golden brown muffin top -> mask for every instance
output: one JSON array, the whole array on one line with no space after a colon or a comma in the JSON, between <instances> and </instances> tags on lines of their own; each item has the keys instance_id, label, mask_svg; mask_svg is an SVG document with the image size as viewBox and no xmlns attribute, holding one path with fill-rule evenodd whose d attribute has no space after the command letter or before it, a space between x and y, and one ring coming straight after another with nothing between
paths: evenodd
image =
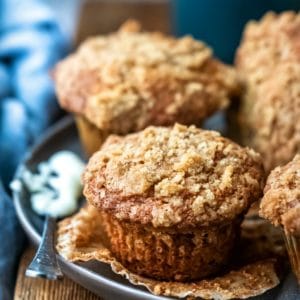
<instances>
[{"instance_id":1,"label":"golden brown muffin top","mask_svg":"<svg viewBox=\"0 0 300 300\"><path fill-rule=\"evenodd\" d=\"M143 131L123 137L111 136L97 153L93 155L89 162L83 177L84 187L84 195L91 204L112 213L120 220L128 220L144 224L151 223L155 227L169 227L175 225L179 228L183 228L227 222L244 212L261 195L264 175L260 155L250 149L243 148L227 139L220 136L217 132L198 129L194 126L187 127L177 124L173 128L155 127L148 127Z\"/></svg>"},{"instance_id":2,"label":"golden brown muffin top","mask_svg":"<svg viewBox=\"0 0 300 300\"><path fill-rule=\"evenodd\" d=\"M273 70L279 63L286 62L300 62L300 13L296 13L291 11L287 11L280 14L276 14L272 12L267 13L260 21L250 21L245 28L241 44L237 52L236 59L236 64L240 72L246 76L248 80L259 84L268 79L269 77L274 75Z\"/></svg>"},{"instance_id":3,"label":"golden brown muffin top","mask_svg":"<svg viewBox=\"0 0 300 300\"><path fill-rule=\"evenodd\" d=\"M296 153L300 151L300 64L288 62L278 65L274 70L274 76L270 76L266 81L257 88L253 87L248 96L247 102L244 108L243 114L250 129L250 145L260 153L264 160L265 169L269 172L277 166L284 164L291 160Z\"/></svg>"},{"instance_id":4,"label":"golden brown muffin top","mask_svg":"<svg viewBox=\"0 0 300 300\"><path fill-rule=\"evenodd\" d=\"M149 125L171 125L178 121L187 124L196 124L217 110L226 107L229 101L229 97L238 90L238 84L234 70L213 58L211 49L190 37L176 38L170 37L157 32L150 33L141 31L140 25L133 21L128 21L115 33L105 36L100 36L89 39L81 45L77 52L71 55L57 65L54 74L59 101L62 107L71 112L83 115L99 128L115 133L122 134L140 130Z\"/></svg>"},{"instance_id":5,"label":"golden brown muffin top","mask_svg":"<svg viewBox=\"0 0 300 300\"><path fill-rule=\"evenodd\" d=\"M245 80L246 90L240 117L241 124L246 134L246 143L262 154L265 168L268 172L277 166L286 163L292 159L296 153L300 151L300 56L300 15L293 12L285 12L278 15L269 13L258 22L251 22L246 27L241 45L237 52L236 65L239 72Z\"/></svg>"},{"instance_id":6,"label":"golden brown muffin top","mask_svg":"<svg viewBox=\"0 0 300 300\"><path fill-rule=\"evenodd\" d=\"M275 225L281 225L284 227L285 231L290 233L300 235L300 154L297 154L291 162L284 166L281 166L274 169L269 176L264 191L264 196L260 205L260 215L269 220Z\"/></svg>"}]
</instances>

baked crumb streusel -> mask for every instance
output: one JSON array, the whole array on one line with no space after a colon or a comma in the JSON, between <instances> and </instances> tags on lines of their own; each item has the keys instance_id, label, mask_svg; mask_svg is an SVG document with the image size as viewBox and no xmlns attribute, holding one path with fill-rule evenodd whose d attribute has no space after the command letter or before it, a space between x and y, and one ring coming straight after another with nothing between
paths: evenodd
<instances>
[{"instance_id":1,"label":"baked crumb streusel","mask_svg":"<svg viewBox=\"0 0 300 300\"><path fill-rule=\"evenodd\" d=\"M246 27L241 44L237 52L236 59L237 69L245 84L245 94L243 98L239 120L243 131L244 143L250 146L262 154L265 168L268 172L277 166L289 162L300 149L300 34L300 14L293 12L285 12L280 14L268 13L258 22L250 22Z\"/></svg>"},{"instance_id":2,"label":"baked crumb streusel","mask_svg":"<svg viewBox=\"0 0 300 300\"><path fill-rule=\"evenodd\" d=\"M269 220L275 225L282 225L287 233L296 234L300 235L300 154L297 154L293 160L286 165L273 170L268 178L266 186L264 190L264 196L261 202L260 209L260 215Z\"/></svg>"},{"instance_id":3,"label":"baked crumb streusel","mask_svg":"<svg viewBox=\"0 0 300 300\"><path fill-rule=\"evenodd\" d=\"M300 42L299 38L300 34L300 14L291 11L287 11L280 14L276 14L272 12L267 13L260 21L252 21L247 24L243 34L242 42L237 52L235 60L237 66L242 74L247 77L247 79L256 84L260 84L272 76L277 75L273 73L273 68L282 62L295 62L300 60Z\"/></svg>"},{"instance_id":4,"label":"baked crumb streusel","mask_svg":"<svg viewBox=\"0 0 300 300\"><path fill-rule=\"evenodd\" d=\"M251 203L255 201L260 197L264 180L264 175L261 158L257 153L250 149L241 147L227 139L220 136L217 132L198 129L194 126L187 127L182 125L176 124L173 128L149 127L143 131L123 137L111 136L102 147L90 160L83 177L84 185L84 194L89 202L100 209L113 213L118 220L127 220L144 224L150 223L155 227L168 227L175 226L182 227L216 224L232 220L247 210Z\"/></svg>"},{"instance_id":5,"label":"baked crumb streusel","mask_svg":"<svg viewBox=\"0 0 300 300\"><path fill-rule=\"evenodd\" d=\"M149 125L172 125L176 122L187 124L199 124L202 120L218 110L227 106L229 102L229 98L239 90L239 86L235 71L212 57L212 51L207 46L191 37L173 38L157 32L149 33L141 31L140 25L133 21L128 21L121 27L119 31L110 35L91 38L81 45L77 51L58 64L54 73L56 89L61 106L67 110L84 117L94 125L102 130L117 134L125 134L143 129Z\"/></svg>"}]
</instances>

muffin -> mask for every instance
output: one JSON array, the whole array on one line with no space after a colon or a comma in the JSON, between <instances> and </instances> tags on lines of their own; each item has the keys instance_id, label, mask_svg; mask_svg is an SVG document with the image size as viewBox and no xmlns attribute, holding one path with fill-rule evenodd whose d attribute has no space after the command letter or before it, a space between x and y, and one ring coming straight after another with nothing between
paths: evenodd
<instances>
[{"instance_id":1,"label":"muffin","mask_svg":"<svg viewBox=\"0 0 300 300\"><path fill-rule=\"evenodd\" d=\"M264 190L264 196L260 205L260 215L270 221L277 226L282 226L284 232L286 245L289 255L292 267L300 284L300 154L297 154L291 162L284 166L275 168L268 177L266 186Z\"/></svg>"},{"instance_id":2,"label":"muffin","mask_svg":"<svg viewBox=\"0 0 300 300\"><path fill-rule=\"evenodd\" d=\"M242 130L242 141L244 145L248 145L260 152L263 158L265 168L268 172L277 166L289 162L300 149L300 34L300 15L293 12L285 12L278 15L271 13L266 14L260 22L250 22L246 27L241 44L237 52L235 62L238 72L244 84L245 91L243 96L238 118L238 122Z\"/></svg>"},{"instance_id":3,"label":"muffin","mask_svg":"<svg viewBox=\"0 0 300 300\"><path fill-rule=\"evenodd\" d=\"M261 197L264 174L260 155L248 148L243 148L227 139L220 136L217 132L198 129L194 126L187 127L176 123L172 128L151 126L140 132L122 136L110 136L103 145L90 159L83 176L84 194L89 204L96 207L102 220L99 230L103 231L107 245L117 260L132 272L160 280L191 281L212 275L221 270L228 262L238 235L242 217L252 203Z\"/></svg>"},{"instance_id":4,"label":"muffin","mask_svg":"<svg viewBox=\"0 0 300 300\"><path fill-rule=\"evenodd\" d=\"M230 67L223 64L212 56L212 51L201 42L197 41L190 37L174 38L157 32L151 33L143 32L137 22L128 21L115 33L105 36L100 36L89 39L80 46L76 53L71 55L57 65L54 71L54 76L59 103L65 109L73 113L78 121L79 132L84 145L89 155L98 149L101 144L109 134L115 134L122 135L138 131L150 125L169 126L177 122L190 125L200 125L202 120L215 112L227 106L231 97L238 93L239 87L235 71Z\"/></svg>"}]
</instances>

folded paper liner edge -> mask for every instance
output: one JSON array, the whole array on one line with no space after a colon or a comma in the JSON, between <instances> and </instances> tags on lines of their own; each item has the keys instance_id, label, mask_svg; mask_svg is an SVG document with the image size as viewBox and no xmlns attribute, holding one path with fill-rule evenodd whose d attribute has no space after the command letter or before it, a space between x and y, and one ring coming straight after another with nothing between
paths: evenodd
<instances>
[{"instance_id":1,"label":"folded paper liner edge","mask_svg":"<svg viewBox=\"0 0 300 300\"><path fill-rule=\"evenodd\" d=\"M127 278L131 284L144 286L151 292L156 295L176 297L183 298L187 297L192 298L215 299L221 300L238 298L243 299L259 295L274 287L279 284L280 280L276 271L276 266L277 260L273 258L262 259L258 261L246 264L221 276L209 279L186 283L176 282L166 282L148 278L132 273L114 258L110 251L105 247L101 241L101 235L97 229L97 211L92 206L85 206L75 215L59 222L57 234L57 250L59 254L67 260L72 262L79 261L88 262L86 261L95 260L109 264L114 272Z\"/></svg>"}]
</instances>

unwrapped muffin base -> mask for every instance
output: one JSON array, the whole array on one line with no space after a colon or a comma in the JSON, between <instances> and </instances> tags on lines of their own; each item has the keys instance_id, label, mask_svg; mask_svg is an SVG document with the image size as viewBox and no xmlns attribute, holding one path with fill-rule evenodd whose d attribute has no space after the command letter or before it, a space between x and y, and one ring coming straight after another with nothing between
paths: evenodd
<instances>
[{"instance_id":1,"label":"unwrapped muffin base","mask_svg":"<svg viewBox=\"0 0 300 300\"><path fill-rule=\"evenodd\" d=\"M111 253L103 244L99 227L96 210L90 206L86 206L80 210L77 214L60 222L58 227L57 244L57 249L60 255L70 261L84 261L95 260L109 264L114 272L123 276L129 280L133 285L141 285L147 288L152 293L157 295L177 297L181 298L188 297L198 297L206 299L231 299L238 298L243 299L259 295L279 284L280 280L276 270L277 259L271 258L266 258L250 263L245 263L241 266L237 267L221 276L209 279L186 283L176 282L165 282L152 279L137 275L131 272L116 260Z\"/></svg>"}]
</instances>

